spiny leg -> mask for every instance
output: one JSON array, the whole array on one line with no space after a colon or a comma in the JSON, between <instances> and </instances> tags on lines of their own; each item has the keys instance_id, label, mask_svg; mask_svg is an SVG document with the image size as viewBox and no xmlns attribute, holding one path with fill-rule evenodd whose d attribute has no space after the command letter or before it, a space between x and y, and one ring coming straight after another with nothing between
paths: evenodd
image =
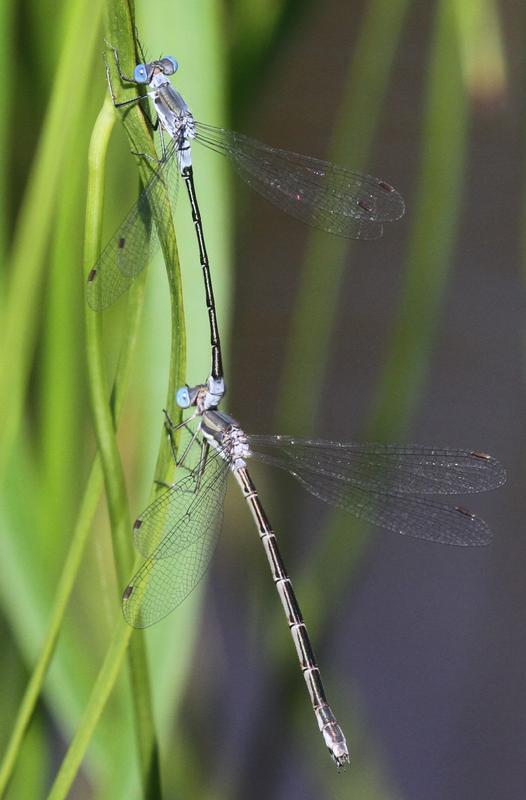
<instances>
[{"instance_id":1,"label":"spiny leg","mask_svg":"<svg viewBox=\"0 0 526 800\"><path fill-rule=\"evenodd\" d=\"M166 409L162 409L165 417L164 425L169 441L173 459L176 468L184 466L184 462L199 432L199 427L193 432L188 423L198 415L195 413L186 420L178 424L174 423ZM182 455L178 458L177 447L175 441L174 433L184 428L191 434L191 438ZM171 488L173 484L155 479L154 483L165 488Z\"/></svg>"}]
</instances>

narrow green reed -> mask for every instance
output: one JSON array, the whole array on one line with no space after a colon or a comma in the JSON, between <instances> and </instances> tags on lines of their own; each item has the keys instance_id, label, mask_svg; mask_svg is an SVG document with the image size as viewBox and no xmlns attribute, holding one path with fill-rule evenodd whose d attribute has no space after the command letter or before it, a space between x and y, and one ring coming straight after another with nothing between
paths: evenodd
<instances>
[{"instance_id":1,"label":"narrow green reed","mask_svg":"<svg viewBox=\"0 0 526 800\"><path fill-rule=\"evenodd\" d=\"M334 331L333 324L337 316L351 243L346 240L314 230L310 235L286 348L278 403L276 430L294 430L296 434L312 434L312 422L319 404ZM374 0L366 6L365 16L354 51L328 156L329 160L351 165L355 171L365 171L378 127L395 55L405 17L409 7L409 0ZM309 359L300 357L307 347Z\"/></svg>"},{"instance_id":2,"label":"narrow green reed","mask_svg":"<svg viewBox=\"0 0 526 800\"><path fill-rule=\"evenodd\" d=\"M67 148L59 145L69 141L81 120L85 104L92 55L99 29L102 0L74 0L69 7L68 35L61 53L49 105L16 227L10 257L10 278L5 305L0 322L3 333L3 345L0 357L0 406L3 410L2 443L0 450L0 477L4 474L19 427L24 407L23 401L31 369L34 350L37 342L38 308L41 301L41 289L45 266L46 248L54 216L56 189ZM82 59L77 58L80 51L85 55Z\"/></svg>"},{"instance_id":3,"label":"narrow green reed","mask_svg":"<svg viewBox=\"0 0 526 800\"><path fill-rule=\"evenodd\" d=\"M65 542L69 541L71 527L75 517L79 496L78 481L75 475L79 470L79 445L78 438L79 420L84 419L89 407L86 393L82 306L84 299L77 266L82 263L82 224L85 200L85 172L79 164L79 153L87 150L90 130L87 125L78 131L74 141L70 142L64 162L64 169L57 191L56 224L53 234L46 285L46 299L42 321L44 327L39 355L39 416L38 437L42 463L41 477L43 501L40 508L43 529L42 536L57 542L57 547L49 552L50 572L56 562L57 551L63 552ZM85 109L87 117L91 109Z\"/></svg>"},{"instance_id":4,"label":"narrow green reed","mask_svg":"<svg viewBox=\"0 0 526 800\"><path fill-rule=\"evenodd\" d=\"M8 796L10 800L16 800L20 798L39 798L43 797L50 773L48 761L48 739L46 735L45 723L43 718L36 715L28 731L17 769L10 783Z\"/></svg>"},{"instance_id":5,"label":"narrow green reed","mask_svg":"<svg viewBox=\"0 0 526 800\"><path fill-rule=\"evenodd\" d=\"M102 316L85 305L87 355L90 391L97 442L103 473L111 528L116 570L119 586L125 586L133 563L133 557L130 533L131 525L123 469L117 445L114 424L105 377L105 361L102 334ZM146 797L156 798L160 791L160 772L151 701L146 652L143 637L135 636L129 650L130 675L132 684L132 697L136 720L136 732L143 785ZM115 113L111 99L107 97L94 129L89 150L89 172L87 197L84 260L86 278L99 253L103 214L104 176L104 166L109 134L113 125L108 122L108 117L113 117ZM112 604L118 613L116 598L112 597Z\"/></svg>"},{"instance_id":6,"label":"narrow green reed","mask_svg":"<svg viewBox=\"0 0 526 800\"><path fill-rule=\"evenodd\" d=\"M112 537L118 581L122 584L126 579L133 559L129 541L130 522L124 475L115 437L115 433L109 401L109 394L106 384L104 350L102 340L102 315L90 309L86 305L85 319L86 325L86 343L90 391L97 439L105 480L108 507L112 528ZM109 138L114 122L114 109L110 98L106 97L93 131L88 155L89 171L86 211L84 266L86 277L100 250L100 242L103 214L105 159Z\"/></svg>"},{"instance_id":7,"label":"narrow green reed","mask_svg":"<svg viewBox=\"0 0 526 800\"><path fill-rule=\"evenodd\" d=\"M67 797L95 730L98 722L119 675L133 631L121 618L116 625L114 633L104 661L96 681L82 720L64 758L50 791L47 800L62 800ZM158 795L150 795L157 800L162 796L159 789Z\"/></svg>"},{"instance_id":8,"label":"narrow green reed","mask_svg":"<svg viewBox=\"0 0 526 800\"><path fill-rule=\"evenodd\" d=\"M498 0L482 0L477 3L455 3L453 11L457 17L457 25L459 32L460 60L463 80L468 96L477 102L491 105L497 101L503 101L507 94L510 68L507 61L502 18L504 13Z\"/></svg>"},{"instance_id":9,"label":"narrow green reed","mask_svg":"<svg viewBox=\"0 0 526 800\"><path fill-rule=\"evenodd\" d=\"M304 17L308 16L313 0L306 0L299 4L293 0L281 0L277 2L252 3L248 4L243 0L231 4L231 20L230 89L236 120L240 120L244 112L253 105L254 87L268 79L268 67L283 40L300 28Z\"/></svg>"},{"instance_id":10,"label":"narrow green reed","mask_svg":"<svg viewBox=\"0 0 526 800\"><path fill-rule=\"evenodd\" d=\"M186 341L179 259L172 215L166 211L171 207L167 196L152 210L162 250L168 278L171 309L171 332L169 378L166 407L172 419L179 420L182 412L175 404L176 389L186 381ZM132 4L123 4L113 0L108 4L107 23L107 41L118 51L121 68L124 74L133 74L134 67L140 60L136 51L134 38L130 40L128 32L135 19ZM139 104L135 104L121 115L122 123L129 140L130 148L133 152L144 153L157 157L150 129ZM156 478L169 481L173 473L173 461L163 427L156 470ZM112 84L119 100L128 100L137 95L136 87L121 84L111 52L108 60ZM138 166L141 178L145 184L152 175L152 163L144 158L139 158ZM154 498L162 489L157 483L152 489Z\"/></svg>"},{"instance_id":11,"label":"narrow green reed","mask_svg":"<svg viewBox=\"0 0 526 800\"><path fill-rule=\"evenodd\" d=\"M384 369L379 382L367 436L382 439L404 436L421 399L431 364L431 352L453 260L453 252L459 224L464 180L469 113L460 57L464 39L472 37L469 25L464 26L465 17L456 13L455 0L442 0L437 7L426 94L427 102L422 133L423 150L406 259L403 293L386 354Z\"/></svg>"},{"instance_id":12,"label":"narrow green reed","mask_svg":"<svg viewBox=\"0 0 526 800\"><path fill-rule=\"evenodd\" d=\"M2 297L5 278L5 260L8 249L8 192L4 190L8 184L8 161L7 157L9 138L12 128L12 119L11 110L13 95L13 87L10 81L5 81L0 96L0 184L5 188L0 194L0 266L0 290ZM14 62L13 53L13 46L14 40L13 29L14 7L12 3L1 3L0 8L0 68L3 75L8 75Z\"/></svg>"}]
</instances>

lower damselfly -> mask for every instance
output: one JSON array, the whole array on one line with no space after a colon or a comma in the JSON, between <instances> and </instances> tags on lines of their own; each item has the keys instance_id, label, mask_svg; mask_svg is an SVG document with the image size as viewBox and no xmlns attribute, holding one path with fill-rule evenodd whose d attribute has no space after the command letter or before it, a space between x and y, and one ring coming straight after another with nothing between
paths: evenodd
<instances>
[{"instance_id":1,"label":"lower damselfly","mask_svg":"<svg viewBox=\"0 0 526 800\"><path fill-rule=\"evenodd\" d=\"M427 495L464 494L489 490L504 484L506 472L496 459L480 451L405 445L344 443L277 435L247 435L233 418L217 409L213 382L178 390L176 402L183 409L194 408L191 417L176 427L167 419L167 429L175 456L175 430L185 430L191 437L177 463L184 474L152 503L134 523L135 544L146 559L123 593L123 613L128 624L143 629L163 619L191 593L206 572L221 528L228 473L232 472L252 513L288 623L320 731L335 763L341 768L350 761L345 737L326 699L320 673L300 609L272 529L247 468L249 458L284 470L297 479L311 494L371 524L402 534L438 543L467 547L488 544L493 535L485 522L465 508L436 502Z\"/></svg>"},{"instance_id":2,"label":"lower damselfly","mask_svg":"<svg viewBox=\"0 0 526 800\"><path fill-rule=\"evenodd\" d=\"M194 141L226 157L245 181L276 206L299 220L333 234L354 239L374 239L381 235L384 223L398 220L404 214L404 203L400 194L386 181L354 172L344 167L270 146L239 133L196 121L182 96L170 83L169 78L178 68L177 60L170 56L136 66L133 77L126 76L120 69L117 51L112 47L121 82L148 86L148 92L123 102L117 102L107 69L108 82L115 107L122 108L146 100L152 101L156 116L153 126L160 131L161 158L151 179L122 223L106 245L88 277L87 298L91 307L98 311L106 308L128 289L132 281L145 267L159 243L155 227L155 211L169 203L172 211L177 197L178 175L182 176L187 189L199 247L200 260L204 278L214 359L212 373L215 378L222 375L220 346L212 284L202 222L193 178L192 145ZM165 134L171 139L167 146L164 140Z\"/></svg>"}]
</instances>

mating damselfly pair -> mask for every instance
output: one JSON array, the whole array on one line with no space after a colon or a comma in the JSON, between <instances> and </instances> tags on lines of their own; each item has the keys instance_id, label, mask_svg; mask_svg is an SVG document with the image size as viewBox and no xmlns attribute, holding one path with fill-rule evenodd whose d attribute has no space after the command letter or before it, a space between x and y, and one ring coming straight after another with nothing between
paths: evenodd
<instances>
[{"instance_id":1,"label":"mating damselfly pair","mask_svg":"<svg viewBox=\"0 0 526 800\"><path fill-rule=\"evenodd\" d=\"M196 122L184 100L167 79L178 69L175 59L167 57L137 66L131 79L119 72L122 81L148 86L147 93L119 105L109 84L115 105L121 107L149 99L153 103L161 133L161 160L152 178L91 271L88 282L88 301L94 309L101 310L118 298L147 263L158 242L154 210L175 200L179 172L186 184L197 236L209 318L212 353L211 376L206 384L179 389L176 404L193 412L181 425L175 427L167 415L166 426L181 476L139 516L134 526L135 543L146 559L123 593L123 609L126 620L135 627L146 627L165 617L194 589L208 566L220 530L228 475L232 471L254 518L288 622L320 731L337 766L343 766L350 760L345 737L327 701L306 627L272 529L246 465L250 457L288 472L317 497L379 527L434 542L462 546L485 545L492 537L484 521L461 507L442 504L428 496L484 491L502 485L506 473L497 461L481 451L402 445L344 443L287 436L248 436L235 420L218 409L225 392L221 348L209 263L193 177L192 148L194 140L227 156L239 173L264 196L291 215L334 234L360 239L377 238L384 222L397 220L405 212L402 198L390 184L325 162L270 147L237 133ZM176 454L175 431L190 435L181 455Z\"/></svg>"}]
</instances>

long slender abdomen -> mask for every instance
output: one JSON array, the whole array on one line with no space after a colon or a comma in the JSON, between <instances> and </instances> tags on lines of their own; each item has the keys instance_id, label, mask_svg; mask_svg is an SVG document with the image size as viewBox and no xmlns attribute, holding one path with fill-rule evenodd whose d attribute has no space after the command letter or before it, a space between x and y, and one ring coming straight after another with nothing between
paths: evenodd
<instances>
[{"instance_id":1,"label":"long slender abdomen","mask_svg":"<svg viewBox=\"0 0 526 800\"><path fill-rule=\"evenodd\" d=\"M349 763L349 754L345 737L327 701L319 671L303 617L279 550L275 536L261 504L254 485L246 468L238 468L234 473L253 516L268 559L272 574L289 626L319 728L331 755L338 767L343 767Z\"/></svg>"}]
</instances>

